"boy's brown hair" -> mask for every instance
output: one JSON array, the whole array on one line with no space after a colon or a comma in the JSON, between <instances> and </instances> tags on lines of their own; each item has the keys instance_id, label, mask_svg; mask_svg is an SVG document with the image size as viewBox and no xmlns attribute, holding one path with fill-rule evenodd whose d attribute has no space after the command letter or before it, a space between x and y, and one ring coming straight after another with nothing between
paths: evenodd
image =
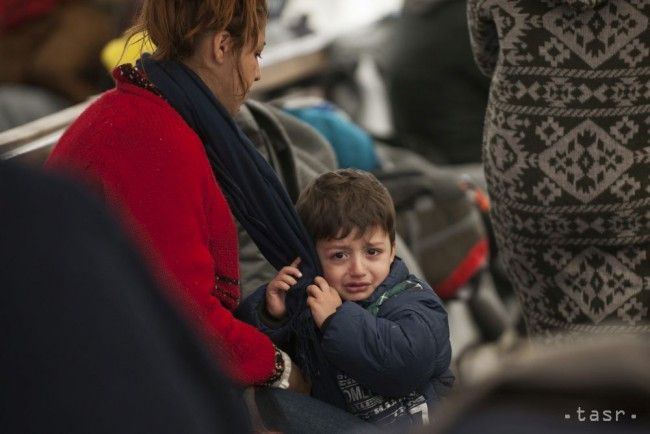
<instances>
[{"instance_id":1,"label":"boy's brown hair","mask_svg":"<svg viewBox=\"0 0 650 434\"><path fill-rule=\"evenodd\" d=\"M304 224L314 241L346 238L355 228L360 236L372 228L377 225L387 233L393 245L395 240L395 211L392 199L388 191L374 175L364 171L353 169L341 169L336 171L325 173L313 181L302 191L296 204L297 210Z\"/></svg>"}]
</instances>

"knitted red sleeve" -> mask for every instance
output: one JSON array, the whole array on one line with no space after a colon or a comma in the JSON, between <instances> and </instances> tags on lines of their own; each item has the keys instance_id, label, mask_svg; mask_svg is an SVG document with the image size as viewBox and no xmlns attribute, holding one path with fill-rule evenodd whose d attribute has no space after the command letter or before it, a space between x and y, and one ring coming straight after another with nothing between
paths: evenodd
<instances>
[{"instance_id":1,"label":"knitted red sleeve","mask_svg":"<svg viewBox=\"0 0 650 434\"><path fill-rule=\"evenodd\" d=\"M224 304L232 307L239 294L239 287L215 281L215 273L233 280L239 279L237 233L230 210L214 179L201 142L196 135L169 106L160 101L143 103L142 99L159 98L152 94L137 98L116 93L104 97L79 118L63 137L48 161L48 165L58 165L62 161L71 161L99 184L108 203L116 204L149 257L160 264L160 274L170 276L179 289L177 299L182 301L194 321L210 336L213 349L217 350L227 370L236 381L247 385L265 382L273 373L275 352L271 341L257 329L236 319ZM138 119L136 128L133 119Z\"/></svg>"}]
</instances>

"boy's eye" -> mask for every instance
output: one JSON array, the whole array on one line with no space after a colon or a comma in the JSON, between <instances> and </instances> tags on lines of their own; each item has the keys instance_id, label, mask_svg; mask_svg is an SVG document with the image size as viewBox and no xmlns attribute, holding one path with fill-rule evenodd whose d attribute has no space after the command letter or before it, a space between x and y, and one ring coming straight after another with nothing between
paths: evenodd
<instances>
[{"instance_id":1,"label":"boy's eye","mask_svg":"<svg viewBox=\"0 0 650 434\"><path fill-rule=\"evenodd\" d=\"M341 259L345 258L345 253L343 252L336 252L331 255L332 260L333 259Z\"/></svg>"},{"instance_id":2,"label":"boy's eye","mask_svg":"<svg viewBox=\"0 0 650 434\"><path fill-rule=\"evenodd\" d=\"M382 253L381 249L373 248L369 248L367 251L368 254L372 256L374 256L378 255Z\"/></svg>"}]
</instances>

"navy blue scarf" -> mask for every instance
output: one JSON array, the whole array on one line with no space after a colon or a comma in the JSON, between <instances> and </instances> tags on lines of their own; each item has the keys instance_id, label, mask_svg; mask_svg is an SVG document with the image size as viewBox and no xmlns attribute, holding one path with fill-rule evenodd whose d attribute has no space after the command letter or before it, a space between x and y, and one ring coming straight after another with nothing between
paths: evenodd
<instances>
[{"instance_id":1,"label":"navy blue scarf","mask_svg":"<svg viewBox=\"0 0 650 434\"><path fill-rule=\"evenodd\" d=\"M157 61L146 55L139 60L139 67L144 70L148 78L202 140L215 175L232 211L268 261L277 269L289 264L297 257L301 258L300 268L303 276L287 296L287 308L292 327L298 336L296 361L303 369L306 376L310 377L316 355L313 350L316 337L316 330L306 305L306 288L313 280L316 275L322 275L316 251L312 241L301 221L287 192L274 171L236 124L233 119L198 75L185 65L176 61Z\"/></svg>"}]
</instances>

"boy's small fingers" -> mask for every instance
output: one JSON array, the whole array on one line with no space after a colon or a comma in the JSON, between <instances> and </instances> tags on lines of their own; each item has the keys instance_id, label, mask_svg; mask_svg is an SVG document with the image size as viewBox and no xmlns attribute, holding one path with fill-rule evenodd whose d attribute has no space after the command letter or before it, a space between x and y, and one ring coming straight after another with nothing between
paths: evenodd
<instances>
[{"instance_id":1,"label":"boy's small fingers","mask_svg":"<svg viewBox=\"0 0 650 434\"><path fill-rule=\"evenodd\" d=\"M302 277L302 274L298 268L298 267L301 262L301 258L299 257L298 257L289 265L295 269L295 274L298 278Z\"/></svg>"},{"instance_id":2,"label":"boy's small fingers","mask_svg":"<svg viewBox=\"0 0 650 434\"><path fill-rule=\"evenodd\" d=\"M283 278L283 282L291 286L295 285L297 282L298 281L289 275L286 275L284 279Z\"/></svg>"},{"instance_id":3,"label":"boy's small fingers","mask_svg":"<svg viewBox=\"0 0 650 434\"><path fill-rule=\"evenodd\" d=\"M319 288L315 285L309 285L306 289L308 294L313 297L319 292L321 292Z\"/></svg>"},{"instance_id":4,"label":"boy's small fingers","mask_svg":"<svg viewBox=\"0 0 650 434\"><path fill-rule=\"evenodd\" d=\"M324 278L320 276L316 276L314 280L314 283L319 286L321 290L326 290L329 286L327 282Z\"/></svg>"},{"instance_id":5,"label":"boy's small fingers","mask_svg":"<svg viewBox=\"0 0 650 434\"><path fill-rule=\"evenodd\" d=\"M299 278L302 277L302 273L300 272L298 268L290 266L286 266L282 268L282 273L286 275L294 276Z\"/></svg>"}]
</instances>

